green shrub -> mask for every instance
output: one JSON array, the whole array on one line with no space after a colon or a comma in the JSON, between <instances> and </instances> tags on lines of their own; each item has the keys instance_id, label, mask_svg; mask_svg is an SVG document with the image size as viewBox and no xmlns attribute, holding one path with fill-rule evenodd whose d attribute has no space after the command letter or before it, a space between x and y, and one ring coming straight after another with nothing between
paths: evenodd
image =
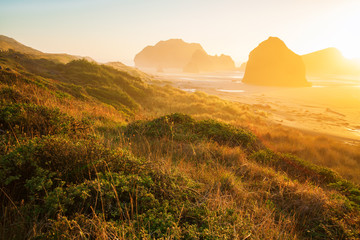
<instances>
[{"instance_id":1,"label":"green shrub","mask_svg":"<svg viewBox=\"0 0 360 240\"><path fill-rule=\"evenodd\" d=\"M19 77L18 75L12 72L5 71L1 71L0 78L0 83L9 84L7 85L12 85L16 83Z\"/></svg>"},{"instance_id":2,"label":"green shrub","mask_svg":"<svg viewBox=\"0 0 360 240\"><path fill-rule=\"evenodd\" d=\"M267 149L263 149L261 150L260 150L251 154L250 158L255 160L257 162L264 164L269 164L276 163L278 160L278 156L271 151Z\"/></svg>"},{"instance_id":3,"label":"green shrub","mask_svg":"<svg viewBox=\"0 0 360 240\"><path fill-rule=\"evenodd\" d=\"M200 203L202 197L195 191L199 186L196 182L180 174L160 171L144 159L135 158L125 150L111 150L104 147L95 140L88 140L76 141L61 137L46 137L32 140L0 158L0 188L7 194L0 197L0 201L6 206L16 205L23 215L31 219L35 217L56 222L57 216L61 215L69 219L73 219L80 215L91 216L98 215L103 217L106 222L116 221L120 224L126 224L130 221L135 229L141 230L135 236L140 237L140 232L150 234L153 239L171 235L181 238L192 235L190 229L195 229L201 238L218 235L224 237L231 238L234 229L228 225L235 218L219 213L211 212L207 207L206 202ZM48 225L37 234L44 236L48 233L57 231ZM208 230L216 225L220 230L213 233ZM224 216L218 219L210 216Z\"/></svg>"},{"instance_id":4,"label":"green shrub","mask_svg":"<svg viewBox=\"0 0 360 240\"><path fill-rule=\"evenodd\" d=\"M0 126L3 131L10 131L19 134L25 134L29 136L36 136L58 134L73 134L82 132L89 128L88 122L84 121L80 122L71 117L66 114L62 113L57 109L48 108L48 107L31 104L6 104L4 105L0 105Z\"/></svg>"},{"instance_id":5,"label":"green shrub","mask_svg":"<svg viewBox=\"0 0 360 240\"><path fill-rule=\"evenodd\" d=\"M131 110L135 110L139 108L139 106L128 94L124 92L120 89L105 87L90 87L86 88L86 90L90 96L92 96L104 103L111 105L117 109L120 110L124 111L127 113L131 113Z\"/></svg>"},{"instance_id":6,"label":"green shrub","mask_svg":"<svg viewBox=\"0 0 360 240\"><path fill-rule=\"evenodd\" d=\"M24 97L22 93L13 87L12 86L8 86L6 87L2 87L0 90L0 104L11 103L27 103L30 101L25 97Z\"/></svg>"},{"instance_id":7,"label":"green shrub","mask_svg":"<svg viewBox=\"0 0 360 240\"><path fill-rule=\"evenodd\" d=\"M241 146L249 150L253 150L257 148L259 143L256 141L256 137L251 133L243 129L236 128L228 124L221 123L211 119L207 120L201 121L196 124L195 133L199 135L204 136L208 139L210 139L221 144L227 144L231 146Z\"/></svg>"},{"instance_id":8,"label":"green shrub","mask_svg":"<svg viewBox=\"0 0 360 240\"><path fill-rule=\"evenodd\" d=\"M137 121L128 125L124 132L128 136L138 135L142 136L160 138L167 137L177 141L189 141L194 142L202 140L210 140L221 144L233 146L241 146L248 150L258 149L259 143L254 135L243 129L236 128L230 125L222 123L212 120L196 121L187 115L178 113L164 116L160 118L149 121Z\"/></svg>"}]
</instances>

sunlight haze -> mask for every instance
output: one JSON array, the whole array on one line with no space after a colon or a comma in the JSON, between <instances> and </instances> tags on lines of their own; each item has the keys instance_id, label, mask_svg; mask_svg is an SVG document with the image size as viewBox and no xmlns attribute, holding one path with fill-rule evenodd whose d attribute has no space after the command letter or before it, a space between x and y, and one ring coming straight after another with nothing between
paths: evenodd
<instances>
[{"instance_id":1,"label":"sunlight haze","mask_svg":"<svg viewBox=\"0 0 360 240\"><path fill-rule=\"evenodd\" d=\"M291 240L360 239L360 0L9 0L0 0L0 239L145 239L287 239Z\"/></svg>"},{"instance_id":2,"label":"sunlight haze","mask_svg":"<svg viewBox=\"0 0 360 240\"><path fill-rule=\"evenodd\" d=\"M358 27L360 20L360 2L355 0L338 1L334 0L303 1L299 0L286 1L282 0L273 0L237 1L233 0L217 1L210 0L192 1L188 0L174 1L156 0L152 1L138 0L104 0L49 1L41 0L26 1L22 0L5 1L0 0L0 33L13 38L27 45L45 52L62 53L89 56L100 62L115 61L121 61L132 66L134 57L142 48L148 45L155 45L158 41L173 38L180 38L187 42L194 42L199 43L212 55L224 53L231 56L237 65L247 60L249 52L261 42L270 36L280 37L295 53L304 54L329 47L336 47L348 58L360 58L360 31Z\"/></svg>"}]
</instances>

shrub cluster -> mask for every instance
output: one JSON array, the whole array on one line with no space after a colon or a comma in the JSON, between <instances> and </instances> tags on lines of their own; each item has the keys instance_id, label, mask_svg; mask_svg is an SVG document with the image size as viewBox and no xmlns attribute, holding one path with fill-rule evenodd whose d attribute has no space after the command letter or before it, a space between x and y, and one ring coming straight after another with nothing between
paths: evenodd
<instances>
[{"instance_id":1,"label":"shrub cluster","mask_svg":"<svg viewBox=\"0 0 360 240\"><path fill-rule=\"evenodd\" d=\"M179 113L176 113L164 116L151 121L145 121L141 120L129 124L125 130L125 134L128 136L136 135L160 138L166 137L173 140L180 141L189 141L194 142L204 140L210 140L222 144L233 146L240 146L251 151L259 147L259 143L255 136L250 132L244 129L236 128L231 125L212 120L195 121L194 119L187 115Z\"/></svg>"}]
</instances>

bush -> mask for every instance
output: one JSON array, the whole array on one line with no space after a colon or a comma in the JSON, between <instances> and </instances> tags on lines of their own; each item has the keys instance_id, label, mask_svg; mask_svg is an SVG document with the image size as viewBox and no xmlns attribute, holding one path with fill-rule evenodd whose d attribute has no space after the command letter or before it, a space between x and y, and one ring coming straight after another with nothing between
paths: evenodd
<instances>
[{"instance_id":1,"label":"bush","mask_svg":"<svg viewBox=\"0 0 360 240\"><path fill-rule=\"evenodd\" d=\"M257 162L264 164L269 164L274 163L278 161L278 156L271 151L267 149L263 149L253 153L250 157L250 158L255 160Z\"/></svg>"},{"instance_id":2,"label":"bush","mask_svg":"<svg viewBox=\"0 0 360 240\"><path fill-rule=\"evenodd\" d=\"M106 148L94 140L75 141L67 138L51 136L32 140L0 158L0 188L7 194L0 197L3 206L11 206L15 204L22 214L30 219L38 218L53 222L54 225L48 223L37 234L45 236L50 233L59 234L56 228L57 216L63 216L70 220L82 216L90 217L102 216L103 221L109 222L116 221L121 227L131 223L133 229L138 229L135 235L139 238L140 234L150 234L152 238L158 238L166 236L175 236L179 238L192 234L189 229L196 230L199 237L212 236L216 233L208 235L210 226L216 226L220 229L216 234L230 238L233 233L233 228L229 226L229 221L233 221L233 217L225 215L218 220L210 216L220 216L224 213L216 213L208 210L206 202L201 203L201 197L196 191L200 185L180 174L160 171L146 160L134 157L126 151L120 149L112 150ZM83 226L88 228L81 231L89 231L96 226ZM128 237L135 233L127 232Z\"/></svg>"},{"instance_id":3,"label":"bush","mask_svg":"<svg viewBox=\"0 0 360 240\"><path fill-rule=\"evenodd\" d=\"M9 131L18 134L25 134L29 136L37 136L59 134L72 134L84 132L89 128L89 123L85 120L80 122L71 117L66 114L62 113L56 108L48 108L48 107L31 104L6 104L4 105L0 105L0 126L3 131Z\"/></svg>"},{"instance_id":4,"label":"bush","mask_svg":"<svg viewBox=\"0 0 360 240\"><path fill-rule=\"evenodd\" d=\"M13 87L8 86L0 89L0 104L11 103L27 103L30 101L25 97L24 97L22 93L17 90Z\"/></svg>"},{"instance_id":5,"label":"bush","mask_svg":"<svg viewBox=\"0 0 360 240\"><path fill-rule=\"evenodd\" d=\"M184 114L176 113L175 114L167 115L151 121L137 121L128 125L128 126L125 130L125 135L130 136L136 135L159 138L167 137L177 141L189 141L194 142L204 140L211 140L224 145L237 146L241 146L250 151L259 148L259 143L253 134L243 129L236 128L230 125L222 123L212 120L196 121L189 116Z\"/></svg>"}]
</instances>

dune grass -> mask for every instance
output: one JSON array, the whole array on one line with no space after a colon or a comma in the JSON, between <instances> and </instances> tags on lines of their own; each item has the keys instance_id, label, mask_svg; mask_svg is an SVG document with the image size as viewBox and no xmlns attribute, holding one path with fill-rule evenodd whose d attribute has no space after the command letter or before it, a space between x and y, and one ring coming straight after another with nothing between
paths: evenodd
<instances>
[{"instance_id":1,"label":"dune grass","mask_svg":"<svg viewBox=\"0 0 360 240\"><path fill-rule=\"evenodd\" d=\"M240 239L356 239L360 237L360 193L355 174L359 167L357 146L339 144L338 140L308 134L280 126L272 125L261 112L246 105L228 102L200 92L191 94L166 86L157 86L110 67L79 61L64 65L30 59L22 54L1 52L0 63L4 66L0 75L0 203L0 239Z\"/></svg>"}]
</instances>

